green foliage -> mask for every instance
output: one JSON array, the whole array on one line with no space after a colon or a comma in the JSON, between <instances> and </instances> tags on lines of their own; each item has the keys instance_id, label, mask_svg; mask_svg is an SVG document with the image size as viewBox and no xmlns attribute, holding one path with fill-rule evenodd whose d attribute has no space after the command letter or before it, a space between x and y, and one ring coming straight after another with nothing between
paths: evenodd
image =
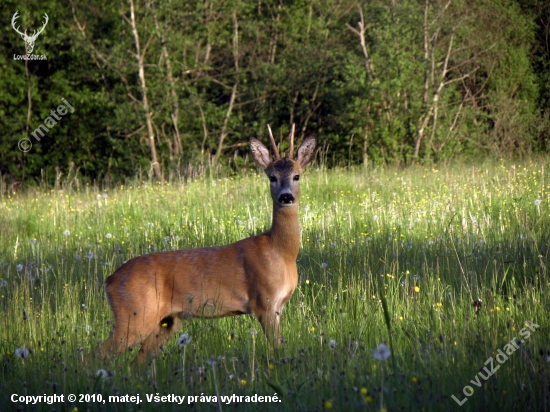
<instances>
[{"instance_id":1,"label":"green foliage","mask_svg":"<svg viewBox=\"0 0 550 412\"><path fill-rule=\"evenodd\" d=\"M165 176L188 174L188 170L210 166L225 168L247 154L242 145L252 136L267 139L266 123L272 126L284 151L291 122L296 123L298 139L315 133L323 148L319 156L330 164L437 162L465 156L525 156L535 150L545 150L549 131L547 30L549 14L544 2L507 0L470 2L464 0L419 2L305 0L287 3L269 0L257 3L234 1L166 1L159 4L133 0L151 121L159 161ZM48 1L23 5L10 0L1 4L1 21L7 32L0 42L1 86L0 105L0 173L10 181L45 180L52 184L56 176L77 170L89 180L123 180L126 175L151 174L151 154L129 2L60 2ZM35 54L47 54L47 61L13 60L13 54L24 54L24 42L11 27L11 15L20 8L19 25L30 32L39 27L44 12L51 18L46 28L36 41ZM63 97L75 107L75 112L65 117L39 142L31 135ZM22 153L16 144L25 137L34 143L30 152ZM364 15L364 50L358 37L360 12ZM364 56L368 52L372 74Z\"/></svg>"}]
</instances>

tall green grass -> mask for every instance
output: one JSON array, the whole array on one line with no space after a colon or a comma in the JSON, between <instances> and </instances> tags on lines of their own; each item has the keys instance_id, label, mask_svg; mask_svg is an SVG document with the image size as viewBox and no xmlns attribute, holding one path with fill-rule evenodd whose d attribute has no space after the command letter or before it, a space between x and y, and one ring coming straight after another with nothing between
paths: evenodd
<instances>
[{"instance_id":1,"label":"tall green grass","mask_svg":"<svg viewBox=\"0 0 550 412\"><path fill-rule=\"evenodd\" d=\"M231 178L205 178L184 183L152 184L140 181L102 191L90 186L53 191L37 190L0 198L0 410L155 410L213 410L220 407L217 402L185 404L147 402L146 395L277 395L283 402L222 404L222 410L387 410L436 411L449 410L550 411L549 247L550 227L550 178L546 160L519 165L503 162L481 166L457 166L440 168L317 170L312 166L303 177L300 209L302 248L298 259L299 285L283 313L284 348L275 351L267 345L258 322L251 316L187 321L183 329L192 340L183 350L173 337L161 354L143 370L132 364L135 351L107 361L78 361L108 336L113 320L103 289L103 280L127 259L148 252L227 244L269 229L272 206L266 177L257 173ZM493 375L479 387L472 383L488 358L495 355L531 321L539 326ZM48 395L55 394L101 394L105 402L24 405L11 402L11 395ZM390 345L390 330L393 352L388 360L376 360L371 353L381 342ZM141 395L142 404L108 403L109 395ZM475 391L461 407L451 398L464 399L463 388L468 384ZM16 357L15 350L24 346L32 352L25 358ZM95 376L103 368L108 377Z\"/></svg>"}]
</instances>

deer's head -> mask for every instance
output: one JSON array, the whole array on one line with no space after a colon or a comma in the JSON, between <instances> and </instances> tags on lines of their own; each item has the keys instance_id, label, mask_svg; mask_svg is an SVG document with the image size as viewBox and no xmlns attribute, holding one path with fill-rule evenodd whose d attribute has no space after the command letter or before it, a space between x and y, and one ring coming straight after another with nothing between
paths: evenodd
<instances>
[{"instance_id":1,"label":"deer's head","mask_svg":"<svg viewBox=\"0 0 550 412\"><path fill-rule=\"evenodd\" d=\"M37 31L35 30L31 36L27 36L27 31L21 32L16 25L16 21L19 16L19 11L16 11L12 18L11 24L14 29L22 38L25 41L27 54L32 53L37 37L42 33L46 26L49 20L48 14L44 14L44 22L42 28Z\"/></svg>"},{"instance_id":2,"label":"deer's head","mask_svg":"<svg viewBox=\"0 0 550 412\"><path fill-rule=\"evenodd\" d=\"M309 137L305 139L298 149L296 158L293 157L294 145L294 126L293 124L290 139L290 147L288 157L281 158L269 126L269 132L274 154L274 159L271 158L269 151L260 141L254 138L250 140L250 145L253 157L256 164L263 168L270 181L270 186L271 196L276 206L281 207L290 207L297 204L300 194L300 187L299 182L303 167L307 165L313 158L316 144L315 137Z\"/></svg>"}]
</instances>

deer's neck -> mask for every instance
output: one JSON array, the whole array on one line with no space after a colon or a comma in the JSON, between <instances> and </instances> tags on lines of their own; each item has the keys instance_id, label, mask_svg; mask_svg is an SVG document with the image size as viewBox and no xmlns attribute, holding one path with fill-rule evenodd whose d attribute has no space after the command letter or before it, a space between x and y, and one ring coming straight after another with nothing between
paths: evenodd
<instances>
[{"instance_id":1,"label":"deer's neck","mask_svg":"<svg viewBox=\"0 0 550 412\"><path fill-rule=\"evenodd\" d=\"M297 258L300 245L300 232L298 216L298 206L297 201L293 206L287 207L274 206L272 227L270 231L269 231L272 243L278 250L283 255L294 260Z\"/></svg>"}]
</instances>

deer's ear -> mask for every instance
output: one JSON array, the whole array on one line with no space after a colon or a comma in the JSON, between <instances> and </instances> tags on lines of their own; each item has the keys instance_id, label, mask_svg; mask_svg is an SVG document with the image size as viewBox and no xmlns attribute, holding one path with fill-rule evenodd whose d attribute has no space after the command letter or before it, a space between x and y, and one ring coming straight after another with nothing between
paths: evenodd
<instances>
[{"instance_id":1,"label":"deer's ear","mask_svg":"<svg viewBox=\"0 0 550 412\"><path fill-rule=\"evenodd\" d=\"M252 138L250 141L250 146L253 158L256 164L264 169L264 170L271 164L272 160L268 150L258 139Z\"/></svg>"},{"instance_id":2,"label":"deer's ear","mask_svg":"<svg viewBox=\"0 0 550 412\"><path fill-rule=\"evenodd\" d=\"M296 161L298 161L303 168L306 165L314 158L316 144L316 140L313 136L309 136L311 137L306 138L300 146L297 152Z\"/></svg>"}]
</instances>

